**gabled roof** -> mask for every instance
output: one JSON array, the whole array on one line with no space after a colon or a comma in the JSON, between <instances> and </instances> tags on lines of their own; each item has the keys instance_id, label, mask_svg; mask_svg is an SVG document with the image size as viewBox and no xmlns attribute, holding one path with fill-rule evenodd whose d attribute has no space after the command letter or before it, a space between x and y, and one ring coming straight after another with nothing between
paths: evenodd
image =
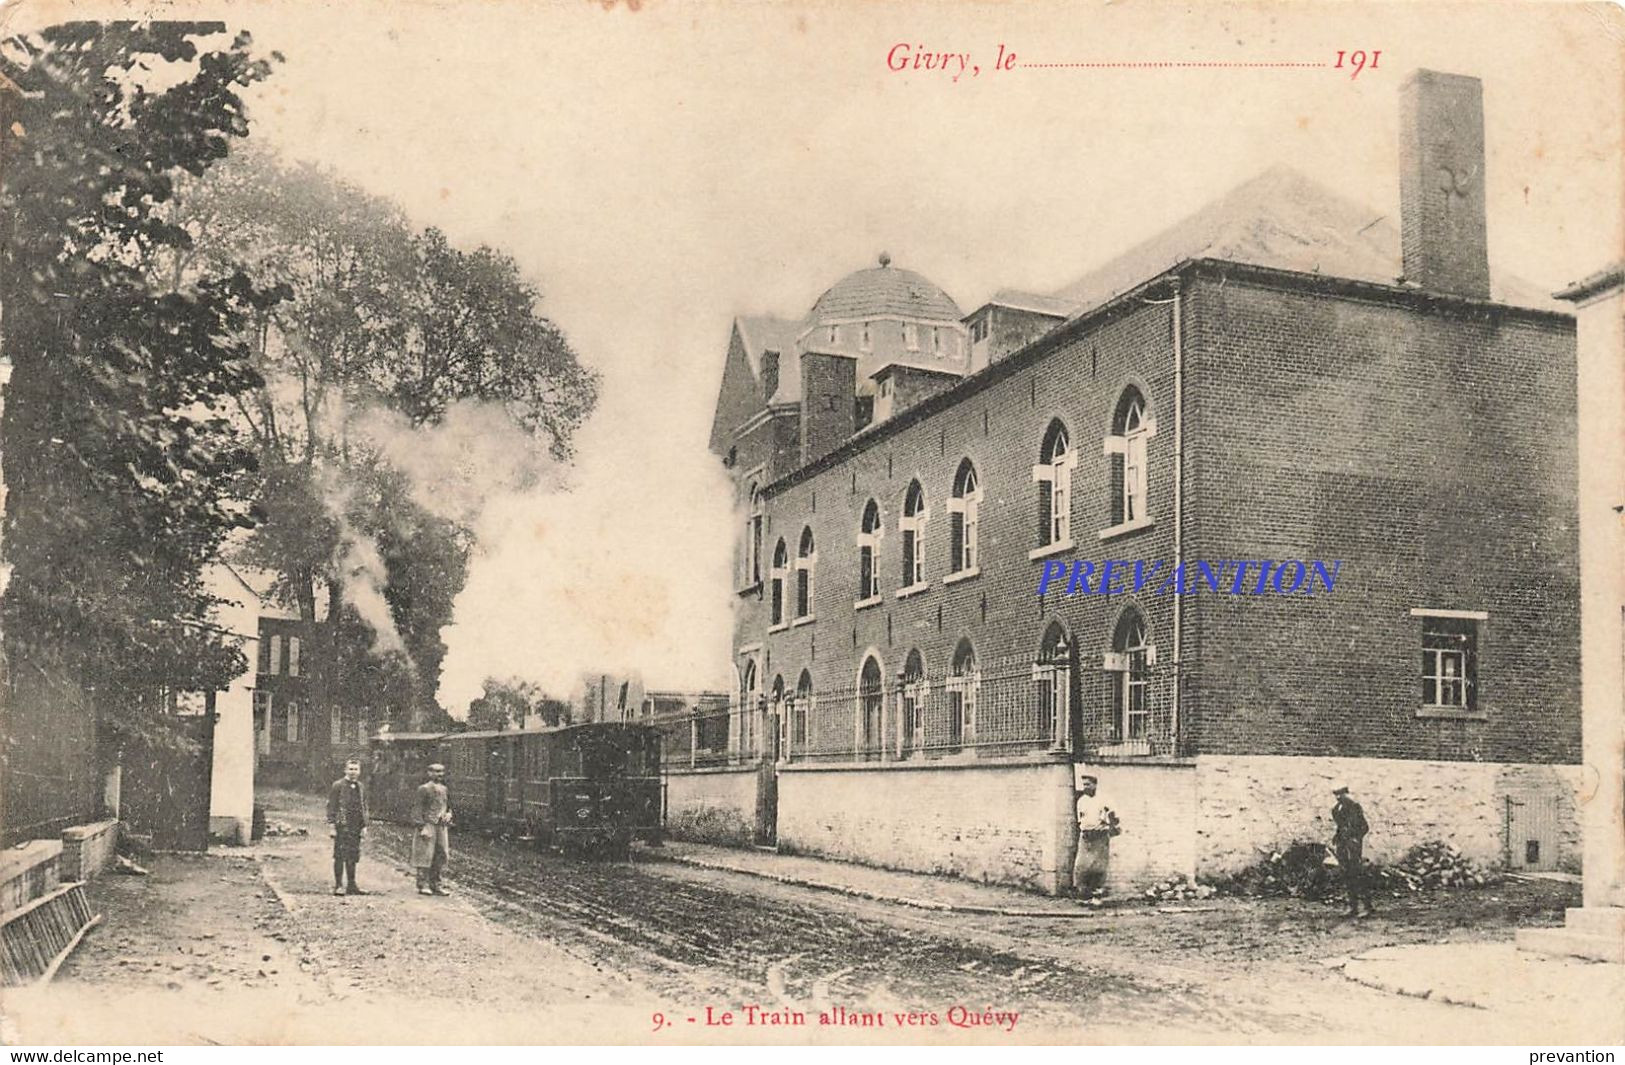
<instances>
[{"instance_id":1,"label":"gabled roof","mask_svg":"<svg viewBox=\"0 0 1625 1065\"><path fill-rule=\"evenodd\" d=\"M1339 196L1291 168L1283 165L1270 168L1165 230L1135 246L1054 293L1054 297L1072 305L1075 317L1185 260L1208 258L1392 285L1402 276L1398 220ZM1516 305L1548 310L1555 306L1551 298L1537 287L1500 271L1492 271L1492 299Z\"/></svg>"},{"instance_id":2,"label":"gabled roof","mask_svg":"<svg viewBox=\"0 0 1625 1065\"><path fill-rule=\"evenodd\" d=\"M742 316L735 320L759 390L761 386L763 357L766 352L778 352L778 384L773 394L766 399L767 404L794 402L799 401L800 372L796 354L796 338L804 327L802 323L766 316Z\"/></svg>"},{"instance_id":3,"label":"gabled roof","mask_svg":"<svg viewBox=\"0 0 1625 1065\"><path fill-rule=\"evenodd\" d=\"M998 291L984 303L982 307L995 306L1046 314L1060 318L1066 318L1079 309L1075 303L1055 296L1049 296L1007 288Z\"/></svg>"},{"instance_id":4,"label":"gabled roof","mask_svg":"<svg viewBox=\"0 0 1625 1065\"><path fill-rule=\"evenodd\" d=\"M760 379L761 365L761 356L764 351L775 351L783 353L793 350L797 335L802 327L800 323L768 316L740 316L735 320L752 370Z\"/></svg>"}]
</instances>

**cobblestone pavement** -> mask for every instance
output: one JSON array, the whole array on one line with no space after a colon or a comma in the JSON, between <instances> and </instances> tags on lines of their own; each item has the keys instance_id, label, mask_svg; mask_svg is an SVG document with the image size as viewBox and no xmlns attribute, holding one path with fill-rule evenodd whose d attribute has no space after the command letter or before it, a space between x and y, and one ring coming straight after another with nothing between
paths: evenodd
<instances>
[{"instance_id":1,"label":"cobblestone pavement","mask_svg":"<svg viewBox=\"0 0 1625 1065\"><path fill-rule=\"evenodd\" d=\"M1467 943L1508 940L1517 921L1557 922L1573 888L1543 883L1393 905L1379 922L1347 922L1313 903L1227 901L1190 907L1117 906L1084 918L1025 915L1057 903L1011 892L846 867L838 873L963 906L1015 899L1023 915L918 908L640 854L634 863L575 861L464 831L455 833L450 899L423 898L412 889L407 828L376 823L364 844L363 897L331 896L330 850L317 799L275 792L270 817L307 833L267 839L247 857L161 857L151 878L106 878L92 893L107 917L44 995L7 996L6 1016L30 1042L380 1042L717 1041L1170 1042L1462 1042L1599 1041L1582 1008L1537 1026L1529 1015L1426 1001L1355 983L1325 961L1437 938ZM806 1026L747 1025L746 1006L807 1019ZM709 1016L733 1011L733 1026L706 1026ZM796 876L818 875L816 861Z\"/></svg>"}]
</instances>

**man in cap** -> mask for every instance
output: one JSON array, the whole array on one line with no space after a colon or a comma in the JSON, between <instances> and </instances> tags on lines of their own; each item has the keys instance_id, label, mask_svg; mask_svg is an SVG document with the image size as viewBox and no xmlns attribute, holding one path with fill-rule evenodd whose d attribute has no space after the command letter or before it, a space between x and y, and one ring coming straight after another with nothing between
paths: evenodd
<instances>
[{"instance_id":1,"label":"man in cap","mask_svg":"<svg viewBox=\"0 0 1625 1065\"><path fill-rule=\"evenodd\" d=\"M413 841L413 858L417 873L417 889L419 894L443 896L449 894L440 884L440 877L449 857L449 827L452 822L448 791L444 783L445 767L437 762L428 767L428 780L417 789L414 806L414 821L419 826Z\"/></svg>"},{"instance_id":2,"label":"man in cap","mask_svg":"<svg viewBox=\"0 0 1625 1065\"><path fill-rule=\"evenodd\" d=\"M327 817L333 842L333 895L357 895L366 894L357 885L356 868L360 855L361 838L367 823L365 794L360 780L361 766L359 759L351 758L345 764L343 777L332 784L328 800Z\"/></svg>"},{"instance_id":3,"label":"man in cap","mask_svg":"<svg viewBox=\"0 0 1625 1065\"><path fill-rule=\"evenodd\" d=\"M1079 791L1075 809L1079 835L1073 873L1074 890L1080 898L1098 901L1095 897L1103 887L1108 868L1110 837L1120 833L1117 816L1096 795L1098 782L1096 776L1084 775L1079 778Z\"/></svg>"},{"instance_id":4,"label":"man in cap","mask_svg":"<svg viewBox=\"0 0 1625 1065\"><path fill-rule=\"evenodd\" d=\"M1342 870L1349 901L1348 917L1369 917L1374 913L1369 887L1363 866L1363 841L1369 829L1360 804L1351 797L1346 786L1334 788L1336 802L1332 814L1335 829L1333 842L1335 855ZM1365 907L1362 913L1360 908L1362 901Z\"/></svg>"}]
</instances>

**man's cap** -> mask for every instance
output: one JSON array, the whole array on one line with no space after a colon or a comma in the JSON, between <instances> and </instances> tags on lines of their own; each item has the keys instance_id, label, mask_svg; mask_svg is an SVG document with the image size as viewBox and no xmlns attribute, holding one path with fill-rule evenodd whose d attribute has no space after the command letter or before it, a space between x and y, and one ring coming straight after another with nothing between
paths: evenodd
<instances>
[{"instance_id":1,"label":"man's cap","mask_svg":"<svg viewBox=\"0 0 1625 1065\"><path fill-rule=\"evenodd\" d=\"M1346 786L1340 786L1333 789L1333 795L1347 795L1350 789Z\"/></svg>"},{"instance_id":2,"label":"man's cap","mask_svg":"<svg viewBox=\"0 0 1625 1065\"><path fill-rule=\"evenodd\" d=\"M1093 775L1081 775L1078 779L1079 784L1098 784L1098 778Z\"/></svg>"},{"instance_id":3,"label":"man's cap","mask_svg":"<svg viewBox=\"0 0 1625 1065\"><path fill-rule=\"evenodd\" d=\"M428 771L432 772L436 771L445 772L445 766L440 763L435 763L428 766Z\"/></svg>"}]
</instances>

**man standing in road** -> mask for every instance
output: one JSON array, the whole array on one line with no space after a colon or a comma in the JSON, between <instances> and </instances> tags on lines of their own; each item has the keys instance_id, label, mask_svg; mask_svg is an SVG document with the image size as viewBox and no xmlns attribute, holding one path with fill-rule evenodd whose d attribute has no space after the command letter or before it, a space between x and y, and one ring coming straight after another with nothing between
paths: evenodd
<instances>
[{"instance_id":1,"label":"man standing in road","mask_svg":"<svg viewBox=\"0 0 1625 1065\"><path fill-rule=\"evenodd\" d=\"M1097 778L1089 774L1079 777L1079 794L1076 801L1076 815L1079 833L1073 873L1073 886L1077 895L1098 905L1108 868L1110 839L1121 832L1116 814L1096 796Z\"/></svg>"},{"instance_id":2,"label":"man standing in road","mask_svg":"<svg viewBox=\"0 0 1625 1065\"><path fill-rule=\"evenodd\" d=\"M444 783L445 767L437 763L428 767L429 779L417 789L414 806L414 821L419 826L413 840L413 858L417 873L418 894L443 896L450 893L441 887L440 878L449 856L449 827L452 821L448 792Z\"/></svg>"},{"instance_id":3,"label":"man standing in road","mask_svg":"<svg viewBox=\"0 0 1625 1065\"><path fill-rule=\"evenodd\" d=\"M1335 828L1333 844L1337 860L1342 870L1349 901L1348 917L1369 917L1374 913L1368 884L1363 865L1363 841L1369 829L1360 804L1353 800L1346 786L1333 789L1337 800L1332 813ZM1362 901L1365 907L1363 913L1360 908Z\"/></svg>"},{"instance_id":4,"label":"man standing in road","mask_svg":"<svg viewBox=\"0 0 1625 1065\"><path fill-rule=\"evenodd\" d=\"M360 760L352 758L346 762L343 777L332 784L329 794L327 816L333 841L333 895L356 895L367 894L357 886L356 869L359 860L361 839L367 823L365 795L360 779L361 765Z\"/></svg>"}]
</instances>

